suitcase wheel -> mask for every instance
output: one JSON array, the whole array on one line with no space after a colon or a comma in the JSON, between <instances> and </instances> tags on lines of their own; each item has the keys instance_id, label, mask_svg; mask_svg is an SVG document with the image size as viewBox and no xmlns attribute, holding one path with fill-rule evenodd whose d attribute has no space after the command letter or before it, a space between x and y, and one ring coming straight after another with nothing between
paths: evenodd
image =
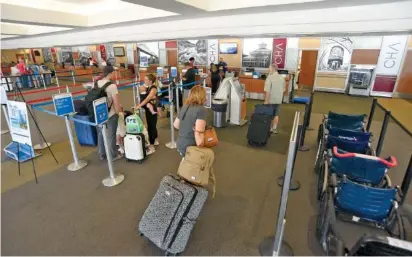
<instances>
[{"instance_id":1,"label":"suitcase wheel","mask_svg":"<svg viewBox=\"0 0 412 257\"><path fill-rule=\"evenodd\" d=\"M144 234L140 232L139 235L141 237L145 236L144 235Z\"/></svg>"},{"instance_id":2,"label":"suitcase wheel","mask_svg":"<svg viewBox=\"0 0 412 257\"><path fill-rule=\"evenodd\" d=\"M137 161L138 164L142 164L144 161L145 160L141 160Z\"/></svg>"}]
</instances>

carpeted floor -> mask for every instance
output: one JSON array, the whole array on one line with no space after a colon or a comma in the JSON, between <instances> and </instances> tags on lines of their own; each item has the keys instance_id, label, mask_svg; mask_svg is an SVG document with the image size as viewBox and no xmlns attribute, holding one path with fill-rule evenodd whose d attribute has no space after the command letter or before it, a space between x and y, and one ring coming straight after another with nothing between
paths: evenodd
<instances>
[{"instance_id":1,"label":"carpeted floor","mask_svg":"<svg viewBox=\"0 0 412 257\"><path fill-rule=\"evenodd\" d=\"M166 174L176 172L180 157L175 151L167 149L162 144L170 140L170 129L167 119L159 123L161 147L141 165L120 160L114 163L115 170L125 175L125 181L117 187L105 188L100 181L108 175L107 163L99 161L93 150L83 152L82 157L90 162L84 170L69 173L65 167L70 160L70 150L62 146L67 138L63 121L39 112L38 117L42 130L56 146L52 147L61 162L59 166L40 158L51 158L45 155L36 160L37 169L46 170L39 178L39 184L17 175L17 165L13 162L2 163L2 187L12 184L2 194L2 224L2 255L159 255L163 254L145 239L138 236L136 230L139 219L153 196L162 177ZM270 137L267 147L260 149L248 147L246 143L247 125L242 127L229 126L218 130L220 145L215 148L216 156L215 170L217 179L217 192L215 200L209 199L195 227L185 255L259 255L258 246L263 237L274 234L280 197L280 188L277 184L277 179L284 171L288 144L294 113L304 109L304 105L286 104L281 107L280 133ZM290 191L284 240L291 245L296 255L322 255L314 234L317 205L315 198L316 178L313 171L317 130L307 131L305 143L312 149L307 152L299 152L296 161L294 176L301 184L299 191ZM320 114L331 110L349 113L369 113L371 100L332 94L316 93L310 127L316 128L322 118ZM121 91L121 100L125 108L132 105L131 91ZM398 146L407 152L407 145L399 145L398 137L394 140L388 140L387 151ZM30 174L31 163L24 163L25 173ZM249 101L249 116L253 108L257 101ZM381 120L377 119L372 127L378 131ZM2 147L10 139L2 135ZM391 129L391 136L397 135L397 129Z\"/></svg>"}]
</instances>

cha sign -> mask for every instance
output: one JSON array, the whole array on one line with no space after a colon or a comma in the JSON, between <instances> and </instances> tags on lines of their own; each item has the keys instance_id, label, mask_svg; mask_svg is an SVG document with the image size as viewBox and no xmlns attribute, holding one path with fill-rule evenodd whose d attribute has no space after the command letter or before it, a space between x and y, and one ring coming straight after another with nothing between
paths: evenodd
<instances>
[{"instance_id":1,"label":"cha sign","mask_svg":"<svg viewBox=\"0 0 412 257\"><path fill-rule=\"evenodd\" d=\"M274 38L273 41L273 45L272 62L278 66L278 68L283 69L285 66L286 51L287 39L285 38Z\"/></svg>"},{"instance_id":2,"label":"cha sign","mask_svg":"<svg viewBox=\"0 0 412 257\"><path fill-rule=\"evenodd\" d=\"M384 36L383 40L376 70L376 74L383 75L398 75L408 39L408 36L401 35L399 36Z\"/></svg>"},{"instance_id":3,"label":"cha sign","mask_svg":"<svg viewBox=\"0 0 412 257\"><path fill-rule=\"evenodd\" d=\"M209 39L207 43L208 47L208 51L207 55L208 57L208 61L207 65L209 65L211 63L217 64L219 62L218 59L218 40L216 39Z\"/></svg>"}]
</instances>

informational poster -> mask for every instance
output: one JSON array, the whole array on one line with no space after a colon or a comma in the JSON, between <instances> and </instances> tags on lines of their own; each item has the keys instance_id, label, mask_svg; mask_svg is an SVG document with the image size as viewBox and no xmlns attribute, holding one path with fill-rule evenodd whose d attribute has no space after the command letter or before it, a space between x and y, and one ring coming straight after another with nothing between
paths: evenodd
<instances>
[{"instance_id":1,"label":"informational poster","mask_svg":"<svg viewBox=\"0 0 412 257\"><path fill-rule=\"evenodd\" d=\"M25 144L32 146L32 141L31 136L28 116L26 103L24 102L11 101L7 101L7 105L9 117L10 125L10 131L13 141L18 143Z\"/></svg>"},{"instance_id":2,"label":"informational poster","mask_svg":"<svg viewBox=\"0 0 412 257\"><path fill-rule=\"evenodd\" d=\"M61 50L61 57L62 55L61 61L64 63L70 64L73 63L74 59L73 61L73 57L72 48L70 47L62 47Z\"/></svg>"},{"instance_id":3,"label":"informational poster","mask_svg":"<svg viewBox=\"0 0 412 257\"><path fill-rule=\"evenodd\" d=\"M93 101L93 106L95 118L95 123L98 125L105 123L108 119L108 108L107 101L106 97L104 97Z\"/></svg>"},{"instance_id":4,"label":"informational poster","mask_svg":"<svg viewBox=\"0 0 412 257\"><path fill-rule=\"evenodd\" d=\"M177 77L177 67L171 67L171 77L173 78Z\"/></svg>"},{"instance_id":5,"label":"informational poster","mask_svg":"<svg viewBox=\"0 0 412 257\"><path fill-rule=\"evenodd\" d=\"M211 108L212 100L212 88L206 87L205 86L206 94L206 102L204 106L206 108Z\"/></svg>"},{"instance_id":6,"label":"informational poster","mask_svg":"<svg viewBox=\"0 0 412 257\"><path fill-rule=\"evenodd\" d=\"M404 35L397 35L393 36L384 36L380 52L376 70L376 74L385 75L398 75L399 69L400 69L405 50L406 45L408 41L408 36Z\"/></svg>"},{"instance_id":7,"label":"informational poster","mask_svg":"<svg viewBox=\"0 0 412 257\"><path fill-rule=\"evenodd\" d=\"M104 61L106 61L106 49L105 45L100 45L101 60L102 59Z\"/></svg>"},{"instance_id":8,"label":"informational poster","mask_svg":"<svg viewBox=\"0 0 412 257\"><path fill-rule=\"evenodd\" d=\"M2 105L6 105L8 100L6 91L3 85L1 86L0 87L0 104ZM4 79L8 79L6 78L2 78L2 80Z\"/></svg>"},{"instance_id":9,"label":"informational poster","mask_svg":"<svg viewBox=\"0 0 412 257\"><path fill-rule=\"evenodd\" d=\"M53 60L51 49L52 48L42 48L42 51L43 59L45 63L52 62Z\"/></svg>"},{"instance_id":10,"label":"informational poster","mask_svg":"<svg viewBox=\"0 0 412 257\"><path fill-rule=\"evenodd\" d=\"M53 95L53 100L57 116L63 116L71 114L75 112L72 96L70 93L62 93L64 94L59 94Z\"/></svg>"},{"instance_id":11,"label":"informational poster","mask_svg":"<svg viewBox=\"0 0 412 257\"><path fill-rule=\"evenodd\" d=\"M278 66L278 68L283 69L285 68L286 51L287 45L287 38L275 38L274 37L273 42L272 62Z\"/></svg>"},{"instance_id":12,"label":"informational poster","mask_svg":"<svg viewBox=\"0 0 412 257\"><path fill-rule=\"evenodd\" d=\"M163 76L163 68L161 67L157 67L157 76L158 78L162 78Z\"/></svg>"},{"instance_id":13,"label":"informational poster","mask_svg":"<svg viewBox=\"0 0 412 257\"><path fill-rule=\"evenodd\" d=\"M146 67L150 66L148 64L148 56L142 56L141 54L140 59L140 67Z\"/></svg>"},{"instance_id":14,"label":"informational poster","mask_svg":"<svg viewBox=\"0 0 412 257\"><path fill-rule=\"evenodd\" d=\"M106 62L112 65L113 67L116 63L116 60L114 52L114 48L113 44L109 43L107 44L105 44L106 54Z\"/></svg>"},{"instance_id":15,"label":"informational poster","mask_svg":"<svg viewBox=\"0 0 412 257\"><path fill-rule=\"evenodd\" d=\"M207 65L208 59L207 54L208 56L207 49L207 40L182 40L178 41L178 60L179 64L183 64L190 61L188 60L193 57L195 59L194 63L197 65Z\"/></svg>"},{"instance_id":16,"label":"informational poster","mask_svg":"<svg viewBox=\"0 0 412 257\"><path fill-rule=\"evenodd\" d=\"M206 64L210 64L212 63L216 64L220 61L218 59L219 49L218 40L216 39L210 39L207 41L208 49L207 55L208 59L208 63Z\"/></svg>"},{"instance_id":17,"label":"informational poster","mask_svg":"<svg viewBox=\"0 0 412 257\"><path fill-rule=\"evenodd\" d=\"M242 67L268 68L271 63L272 52L273 40L272 38L248 38L244 40L243 44Z\"/></svg>"},{"instance_id":18,"label":"informational poster","mask_svg":"<svg viewBox=\"0 0 412 257\"><path fill-rule=\"evenodd\" d=\"M349 68L353 46L353 40L349 37L323 37L321 43L321 48L319 52L318 72L347 72Z\"/></svg>"}]
</instances>

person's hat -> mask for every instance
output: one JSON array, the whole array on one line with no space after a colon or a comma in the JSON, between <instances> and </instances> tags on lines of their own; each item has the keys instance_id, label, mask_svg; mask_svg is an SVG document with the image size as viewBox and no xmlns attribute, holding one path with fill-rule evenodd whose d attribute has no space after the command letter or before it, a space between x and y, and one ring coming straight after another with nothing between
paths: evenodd
<instances>
[{"instance_id":1,"label":"person's hat","mask_svg":"<svg viewBox=\"0 0 412 257\"><path fill-rule=\"evenodd\" d=\"M104 72L104 76L106 76L111 73L114 72L114 68L111 66L105 66L104 69L103 74Z\"/></svg>"}]
</instances>

